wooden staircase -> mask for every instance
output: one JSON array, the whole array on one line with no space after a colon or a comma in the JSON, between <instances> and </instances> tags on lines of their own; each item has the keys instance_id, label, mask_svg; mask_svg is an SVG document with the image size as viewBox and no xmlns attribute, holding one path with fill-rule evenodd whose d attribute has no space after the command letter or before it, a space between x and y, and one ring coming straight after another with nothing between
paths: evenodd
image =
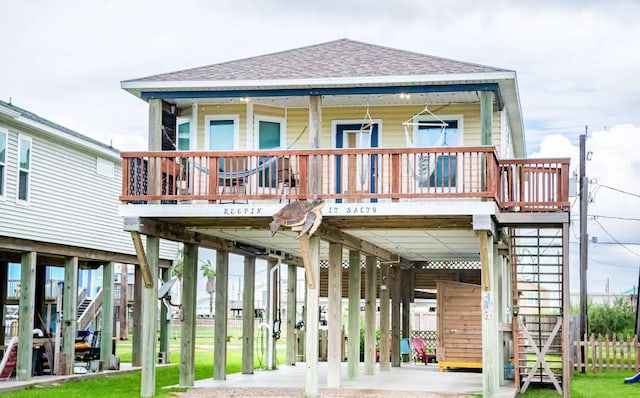
<instances>
[{"instance_id":1,"label":"wooden staircase","mask_svg":"<svg viewBox=\"0 0 640 398\"><path fill-rule=\"evenodd\" d=\"M93 299L83 297L78 307L77 314L77 326L78 330L83 330L87 328L89 324L93 323L98 315L101 311L102 301L102 293L103 291L101 287L96 295Z\"/></svg>"},{"instance_id":2,"label":"wooden staircase","mask_svg":"<svg viewBox=\"0 0 640 398\"><path fill-rule=\"evenodd\" d=\"M513 269L513 287L514 317L513 321L515 378L521 392L525 392L531 383L552 384L561 395L563 390L563 363L562 359L563 347L563 291L568 288L568 281L564 281L563 264L563 240L562 228L511 228L510 252Z\"/></svg>"}]
</instances>

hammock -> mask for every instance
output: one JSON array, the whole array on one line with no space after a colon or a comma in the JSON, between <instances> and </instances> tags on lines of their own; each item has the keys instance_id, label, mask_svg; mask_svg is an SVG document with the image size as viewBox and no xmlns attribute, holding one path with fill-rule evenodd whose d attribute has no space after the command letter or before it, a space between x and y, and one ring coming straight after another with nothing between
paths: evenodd
<instances>
[{"instance_id":1,"label":"hammock","mask_svg":"<svg viewBox=\"0 0 640 398\"><path fill-rule=\"evenodd\" d=\"M426 127L441 127L441 132L436 141L432 146L435 147L443 147L447 146L446 137L446 127L449 125L443 120L428 110L428 104L423 110L406 121L402 123L404 128L407 148L416 148L409 131L409 126ZM428 187L434 185L431 181L433 180L436 169L438 159L443 157L435 154L425 153L419 153L412 155L408 155L410 171L414 176L420 187ZM426 113L435 119L435 121L422 121L416 120L417 117ZM448 157L446 161L450 161Z\"/></svg>"},{"instance_id":2,"label":"hammock","mask_svg":"<svg viewBox=\"0 0 640 398\"><path fill-rule=\"evenodd\" d=\"M239 171L231 171L233 172L224 171L224 167L221 168L218 174L220 179L227 180L241 180L260 172L268 168L275 163L279 156L272 156L268 160L261 162L256 168ZM188 162L189 164L193 163L194 167L205 174L209 174L209 169L205 166L201 165L196 162L192 158L188 158ZM290 149L297 143L308 127L307 124L296 138L286 149ZM220 163L224 164L224 160ZM224 156L219 158L224 159Z\"/></svg>"}]
</instances>

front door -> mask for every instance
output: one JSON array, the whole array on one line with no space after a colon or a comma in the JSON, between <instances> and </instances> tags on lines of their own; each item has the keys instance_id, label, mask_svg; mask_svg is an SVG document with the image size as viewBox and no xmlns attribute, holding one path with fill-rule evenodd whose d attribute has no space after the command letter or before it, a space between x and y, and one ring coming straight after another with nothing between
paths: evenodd
<instances>
[{"instance_id":1,"label":"front door","mask_svg":"<svg viewBox=\"0 0 640 398\"><path fill-rule=\"evenodd\" d=\"M356 194L366 192L372 193L376 192L376 155L348 155L344 160L342 155L337 155L336 160L336 193ZM373 148L378 147L378 124L373 123L370 128L359 123L346 123L336 125L336 148L360 149ZM371 199L372 203L377 199ZM335 201L340 203L340 200Z\"/></svg>"}]
</instances>

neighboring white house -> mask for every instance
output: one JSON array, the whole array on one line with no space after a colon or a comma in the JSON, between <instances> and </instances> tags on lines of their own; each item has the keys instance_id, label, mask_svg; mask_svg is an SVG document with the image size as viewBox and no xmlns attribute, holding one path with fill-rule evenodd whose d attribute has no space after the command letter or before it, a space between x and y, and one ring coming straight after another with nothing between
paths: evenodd
<instances>
[{"instance_id":1,"label":"neighboring white house","mask_svg":"<svg viewBox=\"0 0 640 398\"><path fill-rule=\"evenodd\" d=\"M34 325L52 324L50 316L57 292L57 282L65 277L64 266L69 264L69 259L76 259L79 272L77 286L86 288L87 298L93 298L102 287L102 265L114 263L134 264L138 262L129 233L123 232L123 219L118 214L119 198L122 182L122 161L116 149L45 119L33 113L0 100L0 284L0 315L4 318L6 304L18 304L19 294L26 286L20 286L21 266L24 270L26 253L35 253L35 276L26 287L35 290L35 305ZM161 245L161 267L169 267L176 256L177 243L163 241ZM4 328L0 333L0 343L4 338Z\"/></svg>"}]
</instances>

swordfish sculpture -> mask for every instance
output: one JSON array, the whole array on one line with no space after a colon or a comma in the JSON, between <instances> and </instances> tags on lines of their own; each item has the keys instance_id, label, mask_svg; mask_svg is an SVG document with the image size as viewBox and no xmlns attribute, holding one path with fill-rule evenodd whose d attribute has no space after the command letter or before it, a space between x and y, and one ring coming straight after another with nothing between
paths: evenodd
<instances>
[{"instance_id":1,"label":"swordfish sculpture","mask_svg":"<svg viewBox=\"0 0 640 398\"><path fill-rule=\"evenodd\" d=\"M324 200L320 197L310 202L305 200L296 200L286 205L272 216L273 220L269 225L273 237L282 226L291 227L293 231L300 231L296 239L298 239L306 233L310 236L317 230L322 220L322 215L321 211L324 206Z\"/></svg>"}]
</instances>

